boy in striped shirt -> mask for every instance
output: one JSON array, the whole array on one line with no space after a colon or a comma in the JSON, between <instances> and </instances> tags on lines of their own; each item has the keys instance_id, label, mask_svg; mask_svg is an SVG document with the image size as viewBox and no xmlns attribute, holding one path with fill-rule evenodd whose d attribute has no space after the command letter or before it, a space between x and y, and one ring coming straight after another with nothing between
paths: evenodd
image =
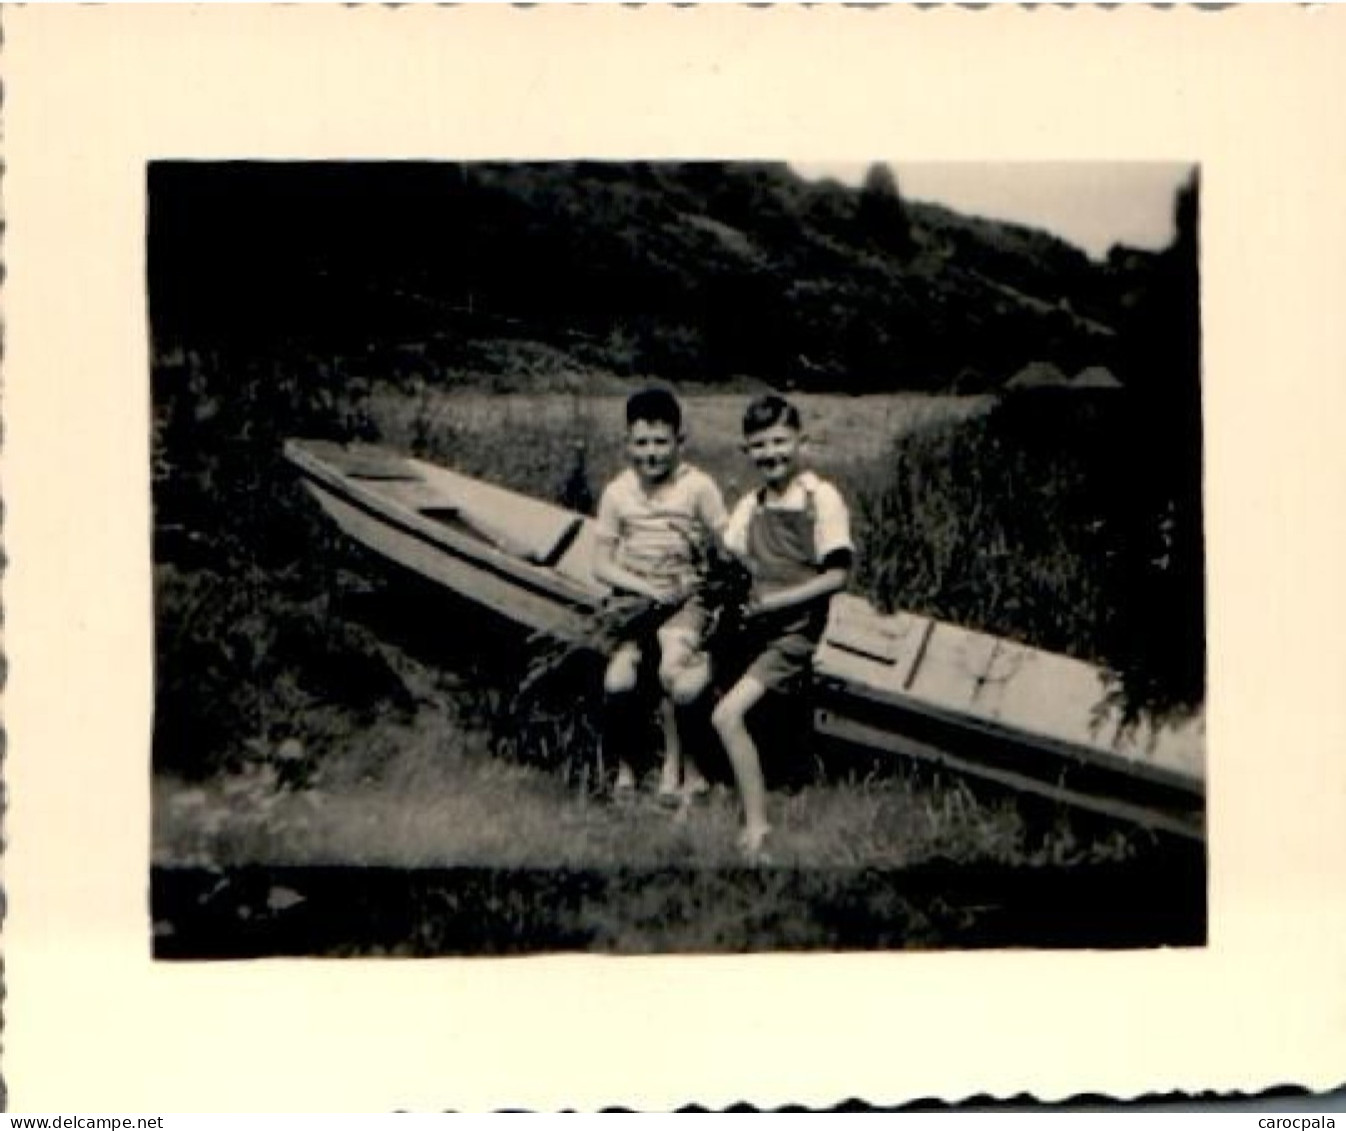
<instances>
[{"instance_id":1,"label":"boy in striped shirt","mask_svg":"<svg viewBox=\"0 0 1346 1131\"><path fill-rule=\"evenodd\" d=\"M659 786L660 797L671 801L706 790L706 782L698 767L681 749L675 707L694 701L710 683L709 661L702 648L708 613L695 594L708 549L727 517L721 493L710 476L682 459L681 451L685 438L680 404L671 392L653 387L632 395L626 405L628 467L607 485L599 501L594 576L612 588L614 600L637 598L652 603L654 616L638 620L641 627L619 642L609 657L603 681L610 721L631 703L644 664L657 663L659 679L665 694L661 702L664 754ZM625 749L619 748L614 793L618 798L633 795L637 782Z\"/></svg>"}]
</instances>

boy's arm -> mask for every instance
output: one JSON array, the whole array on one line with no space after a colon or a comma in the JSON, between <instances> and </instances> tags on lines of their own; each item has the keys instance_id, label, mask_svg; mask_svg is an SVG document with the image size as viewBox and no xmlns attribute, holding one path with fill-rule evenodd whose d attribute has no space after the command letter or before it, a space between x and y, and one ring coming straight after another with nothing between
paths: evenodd
<instances>
[{"instance_id":1,"label":"boy's arm","mask_svg":"<svg viewBox=\"0 0 1346 1131\"><path fill-rule=\"evenodd\" d=\"M804 582L768 593L752 601L747 610L749 616L781 612L794 607L828 597L845 589L850 571L848 563L828 566L816 576Z\"/></svg>"},{"instance_id":2,"label":"boy's arm","mask_svg":"<svg viewBox=\"0 0 1346 1131\"><path fill-rule=\"evenodd\" d=\"M729 520L729 515L721 492L717 484L709 476L705 476L703 489L699 499L699 516L702 523L711 534L719 541Z\"/></svg>"},{"instance_id":3,"label":"boy's arm","mask_svg":"<svg viewBox=\"0 0 1346 1131\"><path fill-rule=\"evenodd\" d=\"M702 472L703 484L696 497L695 512L697 520L707 537L706 546L713 553L726 553L724 536L729 520L729 515L724 502L723 496L714 480Z\"/></svg>"},{"instance_id":4,"label":"boy's arm","mask_svg":"<svg viewBox=\"0 0 1346 1131\"><path fill-rule=\"evenodd\" d=\"M716 527L713 531L717 548L742 563L746 556L746 529L750 511L750 499L745 498L739 501L723 522Z\"/></svg>"}]
</instances>

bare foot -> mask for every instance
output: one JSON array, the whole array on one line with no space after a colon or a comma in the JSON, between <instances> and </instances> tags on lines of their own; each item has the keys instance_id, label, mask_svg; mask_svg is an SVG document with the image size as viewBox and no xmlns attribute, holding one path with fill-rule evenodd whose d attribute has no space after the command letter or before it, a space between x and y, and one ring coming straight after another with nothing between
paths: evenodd
<instances>
[{"instance_id":1,"label":"bare foot","mask_svg":"<svg viewBox=\"0 0 1346 1131\"><path fill-rule=\"evenodd\" d=\"M666 763L661 772L660 780L657 789L656 797L659 804L666 807L674 807L679 804L681 797L678 775L675 767L672 771Z\"/></svg>"},{"instance_id":2,"label":"bare foot","mask_svg":"<svg viewBox=\"0 0 1346 1131\"><path fill-rule=\"evenodd\" d=\"M665 790L661 788L656 795L656 802L660 808L671 810L680 809L684 804L684 798L679 790Z\"/></svg>"},{"instance_id":3,"label":"bare foot","mask_svg":"<svg viewBox=\"0 0 1346 1131\"><path fill-rule=\"evenodd\" d=\"M765 849L765 843L772 830L770 825L756 825L745 827L739 837L739 847L744 857L749 863L758 864L770 863L770 859Z\"/></svg>"},{"instance_id":4,"label":"bare foot","mask_svg":"<svg viewBox=\"0 0 1346 1131\"><path fill-rule=\"evenodd\" d=\"M619 767L612 791L613 799L619 801L630 801L636 793L636 783L633 771L629 765L622 763Z\"/></svg>"}]
</instances>

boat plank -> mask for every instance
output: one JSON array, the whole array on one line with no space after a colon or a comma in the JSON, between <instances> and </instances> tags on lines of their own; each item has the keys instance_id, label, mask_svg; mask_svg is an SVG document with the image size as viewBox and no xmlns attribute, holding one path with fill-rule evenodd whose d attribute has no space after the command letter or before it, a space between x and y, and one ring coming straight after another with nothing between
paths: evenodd
<instances>
[{"instance_id":1,"label":"boat plank","mask_svg":"<svg viewBox=\"0 0 1346 1131\"><path fill-rule=\"evenodd\" d=\"M913 758L1017 790L1043 796L1146 826L1198 839L1204 835L1204 825L1200 808L1178 809L1158 809L1075 788L1061 780L1048 781L1027 775L1009 767L993 765L963 756L947 746L929 743L829 711L818 711L814 725L821 734L854 745Z\"/></svg>"},{"instance_id":2,"label":"boat plank","mask_svg":"<svg viewBox=\"0 0 1346 1131\"><path fill-rule=\"evenodd\" d=\"M574 632L584 616L583 611L559 604L555 596L522 588L512 579L482 569L478 561L448 552L444 546L430 543L398 529L331 493L318 488L313 492L326 513L351 537L396 563L456 592L467 596L502 616L540 632Z\"/></svg>"},{"instance_id":3,"label":"boat plank","mask_svg":"<svg viewBox=\"0 0 1346 1131\"><path fill-rule=\"evenodd\" d=\"M576 516L561 508L421 461L410 461L428 490L441 500L440 505L452 505L469 523L494 532L499 540L520 556L539 561L548 560L562 539L569 534Z\"/></svg>"}]
</instances>

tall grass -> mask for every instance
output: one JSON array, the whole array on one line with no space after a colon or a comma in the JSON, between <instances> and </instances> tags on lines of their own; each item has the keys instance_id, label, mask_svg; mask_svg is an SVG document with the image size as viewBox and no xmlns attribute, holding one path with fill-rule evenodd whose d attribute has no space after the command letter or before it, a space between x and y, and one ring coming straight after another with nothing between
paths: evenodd
<instances>
[{"instance_id":1,"label":"tall grass","mask_svg":"<svg viewBox=\"0 0 1346 1131\"><path fill-rule=\"evenodd\" d=\"M155 789L155 859L164 864L221 867L251 863L567 868L603 870L737 866L741 861L735 844L741 818L733 791L723 787L684 812L607 805L572 789L555 773L496 755L448 702L411 720L347 735L335 744L300 788L289 787L275 767L261 762L188 788L163 778ZM913 770L773 793L773 861L781 866L817 869L899 868L935 860L1038 865L1129 860L1141 843L1113 832L1084 837L1069 824L1022 807L1006 796L979 796L957 780L935 787Z\"/></svg>"},{"instance_id":2,"label":"tall grass","mask_svg":"<svg viewBox=\"0 0 1346 1131\"><path fill-rule=\"evenodd\" d=\"M414 699L377 637L336 613L344 594L367 587L357 553L316 514L280 457L283 439L296 433L346 440L373 436L358 383L353 387L331 365L316 359L297 365L204 351L185 351L160 359L154 371L154 461L156 665L155 768L197 778L270 758L290 739L300 739L314 756L347 729L409 712Z\"/></svg>"},{"instance_id":3,"label":"tall grass","mask_svg":"<svg viewBox=\"0 0 1346 1131\"><path fill-rule=\"evenodd\" d=\"M386 444L544 498L558 498L577 467L583 468L593 494L627 465L624 450L624 394L499 394L465 390L449 392L423 384L411 387L384 385L374 390L369 402L369 417ZM809 458L825 473L846 486L883 456L892 438L979 416L992 404L990 398L888 394L860 397L803 393L795 397L807 422ZM699 392L682 396L686 434L685 457L714 477L730 502L755 485L754 474L742 450L741 419L748 395Z\"/></svg>"},{"instance_id":4,"label":"tall grass","mask_svg":"<svg viewBox=\"0 0 1346 1131\"><path fill-rule=\"evenodd\" d=\"M534 496L568 504L596 501L595 487L601 488L604 476L621 465L622 431L605 427L594 400L573 395L523 396L472 394L450 395L420 384L408 392L384 386L371 400L371 412L381 439L390 446Z\"/></svg>"},{"instance_id":5,"label":"tall grass","mask_svg":"<svg viewBox=\"0 0 1346 1131\"><path fill-rule=\"evenodd\" d=\"M860 534L856 581L884 608L905 608L1026 641L1048 649L1099 659L1098 625L1106 603L1106 517L1084 461L1096 439L1087 424L1053 438L1050 449L1026 436L1022 417L1013 406L1004 406L970 423L939 427L894 441L884 459L871 465L853 493Z\"/></svg>"},{"instance_id":6,"label":"tall grass","mask_svg":"<svg viewBox=\"0 0 1346 1131\"><path fill-rule=\"evenodd\" d=\"M910 609L1093 662L1112 674L1114 699L1128 719L1191 711L1205 698L1201 563L1178 540L1175 499L1145 473L1147 428L1127 394L1110 390L1093 395L1043 390L1007 398L980 418L896 437L883 461L872 465L852 494L860 516L857 584L882 607Z\"/></svg>"}]
</instances>

